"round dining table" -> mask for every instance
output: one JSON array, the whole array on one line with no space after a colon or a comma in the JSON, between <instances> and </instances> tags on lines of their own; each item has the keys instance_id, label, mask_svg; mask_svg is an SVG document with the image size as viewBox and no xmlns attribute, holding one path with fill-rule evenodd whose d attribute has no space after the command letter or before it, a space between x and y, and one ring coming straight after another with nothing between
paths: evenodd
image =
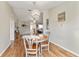
<instances>
[{"instance_id":1,"label":"round dining table","mask_svg":"<svg viewBox=\"0 0 79 59\"><path fill-rule=\"evenodd\" d=\"M39 43L45 41L47 39L44 39L41 37L37 35L26 35L21 38L28 40L29 38L29 40L33 40L33 42Z\"/></svg>"}]
</instances>

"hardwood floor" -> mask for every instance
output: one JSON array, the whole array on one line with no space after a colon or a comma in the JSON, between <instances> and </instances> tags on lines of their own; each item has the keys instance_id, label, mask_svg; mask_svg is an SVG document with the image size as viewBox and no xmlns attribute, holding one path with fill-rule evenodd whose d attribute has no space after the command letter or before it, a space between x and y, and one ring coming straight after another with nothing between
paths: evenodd
<instances>
[{"instance_id":1,"label":"hardwood floor","mask_svg":"<svg viewBox=\"0 0 79 59\"><path fill-rule=\"evenodd\" d=\"M23 41L19 34L17 32L17 35L15 41L12 42L12 43L8 48L2 55L2 57L21 57L25 56L25 53Z\"/></svg>"},{"instance_id":2,"label":"hardwood floor","mask_svg":"<svg viewBox=\"0 0 79 59\"><path fill-rule=\"evenodd\" d=\"M16 42L10 45L8 49L2 54L2 57L24 57L25 56L25 52L23 42L23 40L18 41L20 42ZM48 52L46 51L42 51L44 52L42 53L44 57L75 57L77 56L73 54L68 51L66 51L58 47L51 43L50 44L50 51Z\"/></svg>"},{"instance_id":3,"label":"hardwood floor","mask_svg":"<svg viewBox=\"0 0 79 59\"><path fill-rule=\"evenodd\" d=\"M24 47L23 38L22 40L19 34L16 38L17 39L13 42L12 43L8 48L2 55L2 57L24 57L25 56L25 52ZM45 51L42 52L42 53L44 57L76 57L76 55L75 55L70 52L63 49L56 45L52 43L49 44L49 50L50 48L49 52Z\"/></svg>"},{"instance_id":4,"label":"hardwood floor","mask_svg":"<svg viewBox=\"0 0 79 59\"><path fill-rule=\"evenodd\" d=\"M23 42L21 39L19 42L15 42L11 44L7 50L2 54L2 57L5 57L3 56L8 57L15 57L13 56L17 57L21 57L25 56L25 52Z\"/></svg>"},{"instance_id":5,"label":"hardwood floor","mask_svg":"<svg viewBox=\"0 0 79 59\"><path fill-rule=\"evenodd\" d=\"M49 47L50 51L49 49L49 54L47 51L43 51L43 56L46 57L77 57L77 56L69 51L67 51L54 44L50 42Z\"/></svg>"}]
</instances>

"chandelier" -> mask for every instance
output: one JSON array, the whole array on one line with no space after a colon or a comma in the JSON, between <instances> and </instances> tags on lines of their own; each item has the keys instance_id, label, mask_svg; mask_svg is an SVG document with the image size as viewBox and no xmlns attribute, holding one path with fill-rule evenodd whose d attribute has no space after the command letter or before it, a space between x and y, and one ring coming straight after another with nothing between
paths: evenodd
<instances>
[{"instance_id":1,"label":"chandelier","mask_svg":"<svg viewBox=\"0 0 79 59\"><path fill-rule=\"evenodd\" d=\"M31 13L33 20L38 20L40 16L40 11L38 9L34 8L31 12ZM36 2L33 2L33 6L36 6Z\"/></svg>"}]
</instances>

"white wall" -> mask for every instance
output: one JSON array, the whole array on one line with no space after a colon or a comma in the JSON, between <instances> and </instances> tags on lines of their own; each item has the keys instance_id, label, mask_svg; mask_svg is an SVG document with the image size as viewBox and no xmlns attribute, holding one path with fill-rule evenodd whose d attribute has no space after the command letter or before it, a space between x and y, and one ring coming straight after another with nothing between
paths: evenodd
<instances>
[{"instance_id":1,"label":"white wall","mask_svg":"<svg viewBox=\"0 0 79 59\"><path fill-rule=\"evenodd\" d=\"M19 26L19 30L21 35L28 34L30 34L30 22L26 21L24 21L18 20L17 24L18 23L17 25ZM27 25L24 27L22 27L22 23L23 24Z\"/></svg>"},{"instance_id":2,"label":"white wall","mask_svg":"<svg viewBox=\"0 0 79 59\"><path fill-rule=\"evenodd\" d=\"M11 9L7 3L8 2L0 2L0 52L2 52L5 48L6 50L6 48L10 42L10 20L14 20L14 17L11 11Z\"/></svg>"},{"instance_id":3,"label":"white wall","mask_svg":"<svg viewBox=\"0 0 79 59\"><path fill-rule=\"evenodd\" d=\"M43 11L43 33L45 33L47 29L46 28L46 20L49 19L48 10L44 10L46 11Z\"/></svg>"},{"instance_id":4,"label":"white wall","mask_svg":"<svg viewBox=\"0 0 79 59\"><path fill-rule=\"evenodd\" d=\"M66 48L79 54L79 2L67 2L63 3L62 5L60 5L53 9L49 10L49 13L50 17L49 15L50 19L50 41L57 43L65 48ZM57 15L57 14L62 12L65 11L66 15L66 20L62 23L58 22Z\"/></svg>"}]
</instances>

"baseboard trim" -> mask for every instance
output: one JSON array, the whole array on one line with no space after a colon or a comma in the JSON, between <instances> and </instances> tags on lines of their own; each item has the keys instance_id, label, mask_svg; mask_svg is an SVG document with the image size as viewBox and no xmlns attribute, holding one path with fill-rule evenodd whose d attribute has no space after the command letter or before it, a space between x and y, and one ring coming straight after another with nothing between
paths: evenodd
<instances>
[{"instance_id":1,"label":"baseboard trim","mask_svg":"<svg viewBox=\"0 0 79 59\"><path fill-rule=\"evenodd\" d=\"M67 51L68 51L73 54L77 56L79 56L79 54L76 53L60 45L56 43L49 41L54 44Z\"/></svg>"},{"instance_id":2,"label":"baseboard trim","mask_svg":"<svg viewBox=\"0 0 79 59\"><path fill-rule=\"evenodd\" d=\"M8 48L11 44L11 41L10 41L7 47L0 53L0 58L2 55Z\"/></svg>"}]
</instances>

